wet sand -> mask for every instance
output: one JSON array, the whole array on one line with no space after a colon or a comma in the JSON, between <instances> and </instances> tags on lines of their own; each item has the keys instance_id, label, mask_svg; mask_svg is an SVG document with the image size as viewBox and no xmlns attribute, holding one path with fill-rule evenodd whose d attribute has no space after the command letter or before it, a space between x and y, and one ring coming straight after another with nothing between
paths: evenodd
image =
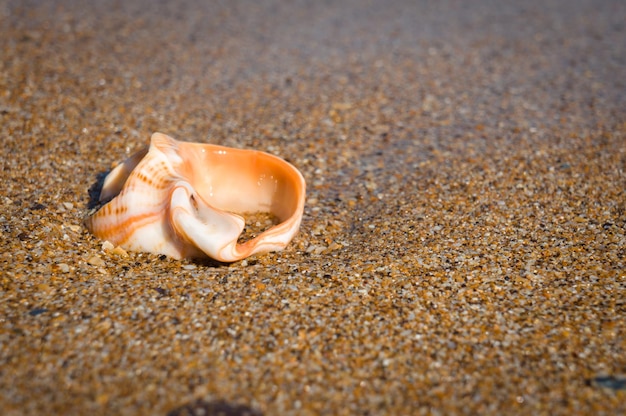
<instances>
[{"instance_id":1,"label":"wet sand","mask_svg":"<svg viewBox=\"0 0 626 416\"><path fill-rule=\"evenodd\" d=\"M203 2L93 1L0 1L0 163L0 414L37 414L218 414L312 415L317 414L617 414L626 412L626 1L483 1ZM286 158L303 172L309 189L301 232L286 250L225 265L208 262L177 261L152 254L110 252L82 226L104 172L147 143L154 130L182 139L266 151Z\"/></svg>"}]
</instances>

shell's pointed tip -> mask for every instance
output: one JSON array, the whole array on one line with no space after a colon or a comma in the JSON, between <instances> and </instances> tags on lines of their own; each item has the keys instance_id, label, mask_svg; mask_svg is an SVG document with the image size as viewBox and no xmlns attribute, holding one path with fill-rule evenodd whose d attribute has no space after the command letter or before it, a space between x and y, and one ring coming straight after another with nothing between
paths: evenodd
<instances>
[{"instance_id":1,"label":"shell's pointed tip","mask_svg":"<svg viewBox=\"0 0 626 416\"><path fill-rule=\"evenodd\" d=\"M151 141L174 141L176 140L172 137L164 133L158 132L154 132L151 136Z\"/></svg>"},{"instance_id":2,"label":"shell's pointed tip","mask_svg":"<svg viewBox=\"0 0 626 416\"><path fill-rule=\"evenodd\" d=\"M151 137L151 147L155 147L160 150L169 149L179 149L179 142L172 137L166 134L158 132L154 132Z\"/></svg>"}]
</instances>

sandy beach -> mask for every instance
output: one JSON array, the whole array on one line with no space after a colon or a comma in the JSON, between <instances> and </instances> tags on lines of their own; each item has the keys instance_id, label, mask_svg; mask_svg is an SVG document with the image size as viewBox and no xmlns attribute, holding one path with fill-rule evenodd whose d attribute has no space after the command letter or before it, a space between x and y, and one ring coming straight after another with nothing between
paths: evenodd
<instances>
[{"instance_id":1,"label":"sandy beach","mask_svg":"<svg viewBox=\"0 0 626 416\"><path fill-rule=\"evenodd\" d=\"M0 411L4 415L428 415L432 414L613 415L626 413L626 4L619 0L321 1L40 1L0 0ZM104 173L145 145L156 130L181 140L260 150L285 158L303 173L308 187L301 231L284 251L256 256L230 264L109 250L82 223L95 201Z\"/></svg>"}]
</instances>

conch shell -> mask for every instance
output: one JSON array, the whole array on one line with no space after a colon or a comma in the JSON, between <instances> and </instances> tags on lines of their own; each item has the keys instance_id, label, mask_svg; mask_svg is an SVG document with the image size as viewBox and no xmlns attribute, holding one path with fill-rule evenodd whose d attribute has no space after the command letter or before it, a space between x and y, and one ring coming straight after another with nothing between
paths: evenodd
<instances>
[{"instance_id":1,"label":"conch shell","mask_svg":"<svg viewBox=\"0 0 626 416\"><path fill-rule=\"evenodd\" d=\"M86 219L86 226L96 236L128 250L163 254L177 259L209 257L222 262L234 262L255 254L281 250L289 243L298 231L303 214L305 195L305 182L300 172L293 166L282 159L260 151L229 148L216 145L178 141L164 134L154 132L149 146L133 155L111 171L105 179L100 196L100 202L111 200ZM245 221L241 214L256 212L272 213L280 222L246 242L239 244L238 239L244 229Z\"/></svg>"}]
</instances>

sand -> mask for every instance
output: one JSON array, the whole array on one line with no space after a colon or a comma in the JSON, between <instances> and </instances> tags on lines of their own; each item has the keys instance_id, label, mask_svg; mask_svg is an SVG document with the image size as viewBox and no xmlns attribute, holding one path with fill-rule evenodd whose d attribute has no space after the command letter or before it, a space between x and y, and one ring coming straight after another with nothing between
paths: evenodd
<instances>
[{"instance_id":1,"label":"sand","mask_svg":"<svg viewBox=\"0 0 626 416\"><path fill-rule=\"evenodd\" d=\"M0 1L0 414L66 414L396 415L403 414L617 414L626 412L626 2L618 0L440 1L235 1ZM94 204L98 183L110 168L147 143L154 130L180 139L262 150L285 158L299 168L307 181L307 201L301 231L287 249L231 264L184 260L110 249L84 229L83 218Z\"/></svg>"}]
</instances>

